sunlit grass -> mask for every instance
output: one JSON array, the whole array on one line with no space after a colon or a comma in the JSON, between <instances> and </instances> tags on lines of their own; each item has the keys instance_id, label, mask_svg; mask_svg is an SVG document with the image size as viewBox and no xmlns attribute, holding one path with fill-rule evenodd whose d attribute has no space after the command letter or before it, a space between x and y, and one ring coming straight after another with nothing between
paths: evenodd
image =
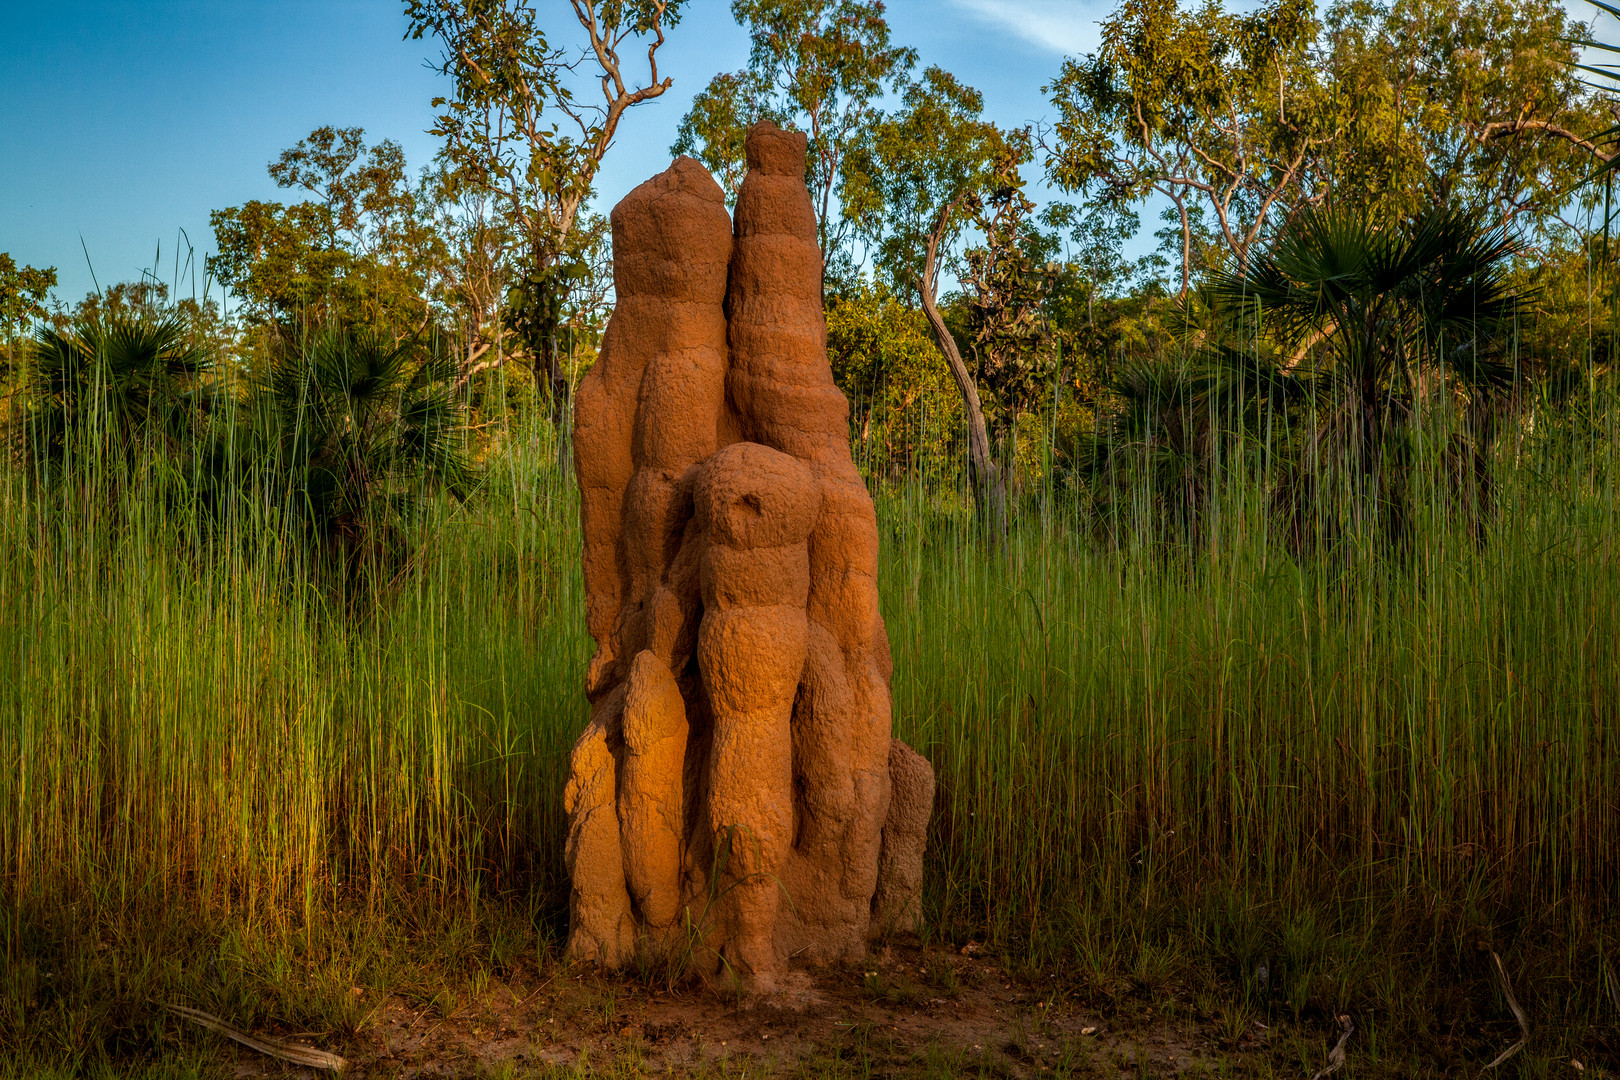
<instances>
[{"instance_id":1,"label":"sunlit grass","mask_svg":"<svg viewBox=\"0 0 1620 1080\"><path fill-rule=\"evenodd\" d=\"M1420 482L1417 541L1402 553L1352 541L1304 559L1276 539L1241 460L1232 463L1196 548L1166 551L1125 528L1102 540L1084 505L1058 488L1030 492L1007 540L992 543L960 508L960 488L900 484L880 492L883 608L894 653L895 731L933 760L940 780L926 888L925 939L984 939L1027 966L1060 965L1091 984L1163 992L1201 973L1240 998L1254 957L1288 956L1273 1006L1328 1015L1378 996L1444 995L1465 951L1485 943L1569 984L1560 1007L1595 1010L1620 850L1620 759L1613 729L1620 692L1620 588L1607 409L1587 415L1580 437L1542 417L1498 454L1498 511L1479 544ZM0 1047L56 1055L75 1001L105 996L80 1035L103 1050L147 1043L115 1005L161 985L218 1008L246 1008L247 990L206 991L182 969L166 970L134 931L177 911L264 966L289 951L364 970L363 948L326 941L336 926L439 928L454 917L487 933L496 907L549 933L564 917L561 792L568 748L585 721L582 682L591 644L584 631L575 496L544 428L495 443L473 497L430 507L408 566L358 610L318 580L267 509L241 506L237 530L216 530L184 504L184 478L96 476L42 490L11 471L0 485L0 930ZM121 983L64 911L150 965ZM1386 974L1418 963L1432 975L1401 986ZM1138 492L1129 513L1151 517L1153 501Z\"/></svg>"}]
</instances>

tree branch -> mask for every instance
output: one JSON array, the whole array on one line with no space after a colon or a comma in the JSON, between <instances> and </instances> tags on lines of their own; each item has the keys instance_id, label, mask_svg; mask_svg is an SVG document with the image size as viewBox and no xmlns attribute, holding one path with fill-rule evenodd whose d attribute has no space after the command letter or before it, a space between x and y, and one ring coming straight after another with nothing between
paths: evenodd
<instances>
[{"instance_id":1,"label":"tree branch","mask_svg":"<svg viewBox=\"0 0 1620 1080\"><path fill-rule=\"evenodd\" d=\"M966 192L961 192L942 206L929 231L922 272L915 282L935 344L945 359L962 397L968 433L970 463L978 480L979 494L999 518L1003 511L1000 473L991 455L982 405L976 385L936 304L939 249L954 214L966 197Z\"/></svg>"},{"instance_id":2,"label":"tree branch","mask_svg":"<svg viewBox=\"0 0 1620 1080\"><path fill-rule=\"evenodd\" d=\"M1474 138L1481 144L1501 138L1507 138L1525 131L1562 140L1586 151L1594 157L1606 163L1613 161L1619 151L1606 153L1591 141L1561 126L1546 120L1530 119L1523 116L1510 121L1492 121L1479 126Z\"/></svg>"}]
</instances>

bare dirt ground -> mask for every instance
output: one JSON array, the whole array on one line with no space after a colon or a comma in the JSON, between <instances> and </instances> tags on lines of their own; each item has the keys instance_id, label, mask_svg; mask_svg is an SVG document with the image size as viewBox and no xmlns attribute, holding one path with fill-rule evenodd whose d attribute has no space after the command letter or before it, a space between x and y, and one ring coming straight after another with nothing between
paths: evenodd
<instances>
[{"instance_id":1,"label":"bare dirt ground","mask_svg":"<svg viewBox=\"0 0 1620 1080\"><path fill-rule=\"evenodd\" d=\"M489 982L477 993L442 994L425 1005L390 994L355 1038L322 1046L347 1058L349 1076L408 1077L520 1076L550 1072L696 1076L976 1076L980 1077L1249 1075L1243 1061L1264 1037L1263 1028L1221 1048L1208 1027L1187 1017L1100 1015L1059 988L1059 979L1016 978L970 948L958 952L891 945L861 965L796 976L782 993L748 1002L697 984L667 990L655 979L605 978L591 971L558 967L543 976ZM238 1076L316 1075L243 1050L236 1063Z\"/></svg>"}]
</instances>

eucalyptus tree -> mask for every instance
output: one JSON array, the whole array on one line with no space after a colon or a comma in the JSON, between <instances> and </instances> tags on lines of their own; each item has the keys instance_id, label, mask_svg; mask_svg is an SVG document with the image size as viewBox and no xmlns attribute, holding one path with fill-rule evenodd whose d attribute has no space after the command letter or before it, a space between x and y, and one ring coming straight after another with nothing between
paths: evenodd
<instances>
[{"instance_id":1,"label":"eucalyptus tree","mask_svg":"<svg viewBox=\"0 0 1620 1080\"><path fill-rule=\"evenodd\" d=\"M732 15L749 31L752 45L747 69L717 75L699 95L681 125L672 153L693 155L705 164L733 197L744 172L743 137L753 123L764 118L805 131L808 141L806 179L817 214L818 238L827 263L838 275L847 275L853 264L845 245L850 222L835 201L847 154L876 115L884 93L898 87L916 61L916 50L892 44L881 0L732 0Z\"/></svg>"},{"instance_id":2,"label":"eucalyptus tree","mask_svg":"<svg viewBox=\"0 0 1620 1080\"><path fill-rule=\"evenodd\" d=\"M8 364L14 362L15 341L34 323L48 317L46 301L57 280L55 267L37 268L25 265L19 266L9 253L0 252L0 341L5 345Z\"/></svg>"},{"instance_id":3,"label":"eucalyptus tree","mask_svg":"<svg viewBox=\"0 0 1620 1080\"><path fill-rule=\"evenodd\" d=\"M869 244L877 272L887 277L897 293L917 295L937 348L946 361L962 397L970 464L979 505L1001 519L1005 512L1005 484L991 447L983 406L976 380L938 306L940 272L970 221L965 207L994 179L997 163L1012 153L1009 134L983 117L983 96L939 67L928 67L920 80L907 84L898 110L874 118L851 148L840 178L839 199L857 234Z\"/></svg>"},{"instance_id":4,"label":"eucalyptus tree","mask_svg":"<svg viewBox=\"0 0 1620 1080\"><path fill-rule=\"evenodd\" d=\"M442 50L434 66L451 81L451 92L432 101L438 111L432 132L442 140L440 154L452 198L463 189L487 195L519 238L521 271L513 274L506 303L524 311L545 311L567 302L558 296L590 261L589 246L601 237L577 229L602 163L614 142L626 110L661 96L674 82L658 68L667 30L677 24L686 0L569 0L573 36L567 40L549 30L550 14L535 0L405 0L410 39L436 39ZM555 336L523 341L510 355L527 355L549 391L559 421L571 384ZM630 68L636 53L645 59L644 82Z\"/></svg>"},{"instance_id":5,"label":"eucalyptus tree","mask_svg":"<svg viewBox=\"0 0 1620 1080\"><path fill-rule=\"evenodd\" d=\"M934 340L958 384L967 421L969 454L982 502L1000 512L1006 483L1002 465L1017 418L1050 388L1053 356L1045 307L1051 276L1047 266L1055 244L1032 215L1036 205L1027 195L1021 169L1032 160L1032 138L1027 128L1007 131L982 118L983 96L940 68L932 67L904 89L900 108L877 119L850 151L839 191L844 211L869 247L876 267L898 295L916 296L928 320ZM970 366L937 304L941 269L953 263L962 288L963 331L975 362ZM977 241L953 257L952 248L968 234Z\"/></svg>"},{"instance_id":6,"label":"eucalyptus tree","mask_svg":"<svg viewBox=\"0 0 1620 1080\"><path fill-rule=\"evenodd\" d=\"M428 280L440 237L425 212L419 191L409 180L402 148L388 139L368 146L363 128L318 127L268 165L269 175L281 188L304 192L309 197L293 203L253 200L209 214L219 252L208 260L209 271L238 296L249 319L259 323L321 322L334 319L383 327L399 332L421 329L432 317Z\"/></svg>"},{"instance_id":7,"label":"eucalyptus tree","mask_svg":"<svg viewBox=\"0 0 1620 1080\"><path fill-rule=\"evenodd\" d=\"M997 407L991 417L991 430L1009 468L1016 463L1016 431L1020 419L1051 394L1058 356L1047 304L1060 271L1054 260L1058 238L1040 227L1022 173L1032 156L1030 131L1018 128L1006 134L992 155L984 184L968 195L964 205L978 240L961 257L957 273L962 286L965 329L976 360L978 383L989 389Z\"/></svg>"},{"instance_id":8,"label":"eucalyptus tree","mask_svg":"<svg viewBox=\"0 0 1620 1080\"><path fill-rule=\"evenodd\" d=\"M1043 135L1048 175L1059 187L1119 206L1137 206L1154 195L1165 200L1181 246L1180 295L1187 296L1198 268L1202 213L1219 255L1241 271L1258 245L1307 207L1356 207L1396 221L1434 205L1472 206L1532 237L1557 224L1595 149L1591 136L1611 124L1573 71L1578 28L1556 0L1399 0L1389 5L1340 0L1318 15L1312 0L1276 0L1249 11L1230 11L1218 0L1185 10L1174 0L1127 0L1101 23L1102 41L1096 53L1067 60L1048 87L1058 118Z\"/></svg>"},{"instance_id":9,"label":"eucalyptus tree","mask_svg":"<svg viewBox=\"0 0 1620 1080\"><path fill-rule=\"evenodd\" d=\"M1277 0L1248 12L1229 12L1215 0L1185 10L1174 0L1127 0L1101 23L1101 44L1096 54L1066 60L1056 78L1045 87L1059 115L1044 137L1048 172L1058 187L1128 207L1156 194L1169 202L1181 238L1180 296L1191 289L1198 208L1211 211L1215 231L1241 267L1275 211L1287 215L1325 196L1322 150L1335 129L1331 101L1310 52L1317 32L1311 0Z\"/></svg>"},{"instance_id":10,"label":"eucalyptus tree","mask_svg":"<svg viewBox=\"0 0 1620 1080\"><path fill-rule=\"evenodd\" d=\"M9 334L47 316L46 300L58 281L55 267L37 268L25 265L19 266L9 253L0 252L0 328Z\"/></svg>"},{"instance_id":11,"label":"eucalyptus tree","mask_svg":"<svg viewBox=\"0 0 1620 1080\"><path fill-rule=\"evenodd\" d=\"M744 139L750 126L765 118L782 125L790 122L773 108L761 79L752 70L716 74L694 98L691 108L682 119L671 154L694 156L710 171L725 193L728 203L733 203L746 171Z\"/></svg>"},{"instance_id":12,"label":"eucalyptus tree","mask_svg":"<svg viewBox=\"0 0 1620 1080\"><path fill-rule=\"evenodd\" d=\"M1366 203L1388 217L1404 217L1429 204L1477 208L1490 225L1511 227L1528 243L1546 235L1569 209L1571 193L1592 169L1590 137L1614 124L1602 96L1583 83L1576 65L1582 28L1556 0L1400 0L1384 8L1343 0L1327 10L1318 51L1336 98L1349 107L1332 144L1329 177L1339 204Z\"/></svg>"},{"instance_id":13,"label":"eucalyptus tree","mask_svg":"<svg viewBox=\"0 0 1620 1080\"><path fill-rule=\"evenodd\" d=\"M504 358L501 346L509 335L503 323L503 304L513 277L519 239L511 223L487 192L456 183L441 161L421 176L419 204L436 240L425 266L428 290L460 354L458 382L464 385L478 373L498 366Z\"/></svg>"}]
</instances>

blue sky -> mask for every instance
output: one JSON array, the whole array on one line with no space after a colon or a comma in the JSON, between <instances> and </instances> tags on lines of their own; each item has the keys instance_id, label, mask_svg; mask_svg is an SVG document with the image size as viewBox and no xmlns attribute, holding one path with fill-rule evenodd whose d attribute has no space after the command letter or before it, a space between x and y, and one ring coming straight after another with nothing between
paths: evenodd
<instances>
[{"instance_id":1,"label":"blue sky","mask_svg":"<svg viewBox=\"0 0 1620 1080\"><path fill-rule=\"evenodd\" d=\"M184 229L199 259L213 249L207 212L255 198L290 198L268 180L266 164L320 124L364 126L371 141L387 137L402 143L414 171L434 152L429 101L442 83L426 66L431 44L402 40L406 23L398 0L38 0L0 0L0 248L24 264L57 266L60 298L74 302L93 287L84 249L102 286L136 277L160 251L159 277L172 279L177 240ZM990 117L1007 125L1037 121L1048 112L1039 86L1054 75L1065 54L1093 47L1096 20L1111 5L1075 0L891 0L888 10L894 40L917 47L923 64L938 63L985 93ZM598 183L602 209L666 164L674 132L692 97L717 72L739 68L746 62L747 36L730 20L728 0L695 0L660 55L662 72L675 81L664 97L629 112Z\"/></svg>"}]
</instances>

